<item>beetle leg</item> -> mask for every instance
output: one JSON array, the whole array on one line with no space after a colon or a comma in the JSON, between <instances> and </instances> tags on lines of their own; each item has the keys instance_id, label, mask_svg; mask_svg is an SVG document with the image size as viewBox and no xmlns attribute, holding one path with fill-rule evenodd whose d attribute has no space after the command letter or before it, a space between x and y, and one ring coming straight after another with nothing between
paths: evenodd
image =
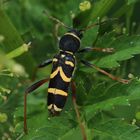
<instances>
[{"instance_id":1,"label":"beetle leg","mask_svg":"<svg viewBox=\"0 0 140 140\"><path fill-rule=\"evenodd\" d=\"M45 83L49 81L49 78L45 79L44 79L37 82L32 85L26 89L24 96L24 132L27 133L27 125L26 112L27 108L26 110L27 106L27 95L38 88Z\"/></svg>"},{"instance_id":2,"label":"beetle leg","mask_svg":"<svg viewBox=\"0 0 140 140\"><path fill-rule=\"evenodd\" d=\"M84 48L78 51L78 53L81 53L93 51L105 52L110 53L114 52L114 48L102 48L92 47L94 48L90 47L85 47L87 48Z\"/></svg>"},{"instance_id":3,"label":"beetle leg","mask_svg":"<svg viewBox=\"0 0 140 140\"><path fill-rule=\"evenodd\" d=\"M74 81L72 81L71 84L72 95L72 99L74 107L78 121L78 122L80 126L83 137L83 140L87 140L87 139L84 127L82 123L80 118L80 114L76 103L76 86Z\"/></svg>"},{"instance_id":4,"label":"beetle leg","mask_svg":"<svg viewBox=\"0 0 140 140\"><path fill-rule=\"evenodd\" d=\"M84 60L81 60L82 63L87 66L93 68L102 73L106 75L113 80L115 80L124 84L128 84L130 81L130 80L119 78L121 77L117 77L111 74L100 68L95 65L88 62Z\"/></svg>"},{"instance_id":5,"label":"beetle leg","mask_svg":"<svg viewBox=\"0 0 140 140\"><path fill-rule=\"evenodd\" d=\"M32 81L34 81L36 76L36 74L39 68L43 68L47 66L52 63L52 59L49 59L44 61L35 68L32 76Z\"/></svg>"}]
</instances>

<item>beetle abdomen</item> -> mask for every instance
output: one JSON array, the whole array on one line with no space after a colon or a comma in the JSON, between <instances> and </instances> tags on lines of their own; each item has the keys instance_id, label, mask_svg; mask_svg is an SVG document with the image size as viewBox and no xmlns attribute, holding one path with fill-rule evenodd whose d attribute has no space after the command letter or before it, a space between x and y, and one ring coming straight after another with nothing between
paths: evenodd
<instances>
[{"instance_id":1,"label":"beetle abdomen","mask_svg":"<svg viewBox=\"0 0 140 140\"><path fill-rule=\"evenodd\" d=\"M75 66L75 60L73 56L73 55L62 52L61 53L54 57L53 61L53 65L52 70L50 77L50 81L48 89L48 110L52 113L50 114L56 115L60 113L58 112L61 112L64 106L68 95L68 91L69 85L71 81L72 76Z\"/></svg>"}]
</instances>

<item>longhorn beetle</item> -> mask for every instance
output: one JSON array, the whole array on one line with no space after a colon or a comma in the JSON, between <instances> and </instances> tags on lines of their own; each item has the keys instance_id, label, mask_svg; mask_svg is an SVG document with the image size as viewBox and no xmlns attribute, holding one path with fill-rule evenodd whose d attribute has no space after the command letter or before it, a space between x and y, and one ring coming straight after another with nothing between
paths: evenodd
<instances>
[{"instance_id":1,"label":"longhorn beetle","mask_svg":"<svg viewBox=\"0 0 140 140\"><path fill-rule=\"evenodd\" d=\"M73 72L76 66L75 52L76 53L82 53L91 51L112 52L114 48L99 48L87 47L83 49L79 50L81 43L81 38L83 37L83 33L88 29L95 26L95 25L99 25L105 22L102 22L93 24L85 28L80 30L66 26L64 23L57 19L51 16L45 11L48 17L49 18L63 26L68 29L68 32L67 32L60 38L59 45L60 52L53 57L53 59L50 59L45 61L38 66L38 68L41 68L46 66L50 64L52 64L52 71L50 77L39 81L35 83L26 89L24 96L24 132L27 133L26 111L27 97L28 94L36 89L45 83L49 81L47 103L49 112L54 116L59 114L62 110L66 102L66 101L68 94L68 89L71 84L72 94L72 99L76 113L78 121L79 122L83 137L84 140L86 140L86 136L83 125L82 124L80 120L80 117L78 109L76 103L76 89L74 81L72 80ZM130 81L128 80L122 79L118 77L116 77L107 72L92 64L84 60L79 61L86 66L88 66L92 68L94 68L98 71L106 75L111 78L111 79L116 80L122 83L127 83Z\"/></svg>"}]
</instances>

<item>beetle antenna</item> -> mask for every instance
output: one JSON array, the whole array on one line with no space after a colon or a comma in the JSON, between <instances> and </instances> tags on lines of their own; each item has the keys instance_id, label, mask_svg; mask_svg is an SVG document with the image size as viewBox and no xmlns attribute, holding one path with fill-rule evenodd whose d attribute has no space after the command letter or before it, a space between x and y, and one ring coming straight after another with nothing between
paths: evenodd
<instances>
[{"instance_id":1,"label":"beetle antenna","mask_svg":"<svg viewBox=\"0 0 140 140\"><path fill-rule=\"evenodd\" d=\"M64 27L68 29L72 29L72 28L68 26L58 19L50 15L47 10L43 10L43 12L46 16L47 15L48 18L56 22L57 23L58 23Z\"/></svg>"},{"instance_id":2,"label":"beetle antenna","mask_svg":"<svg viewBox=\"0 0 140 140\"><path fill-rule=\"evenodd\" d=\"M107 20L105 20L101 22L99 18L99 22L95 23L94 23L90 25L85 28L84 28L80 31L85 31L89 29L95 27L93 26L102 25L109 21L111 22L112 21L117 21L119 19L115 18L111 18Z\"/></svg>"}]
</instances>

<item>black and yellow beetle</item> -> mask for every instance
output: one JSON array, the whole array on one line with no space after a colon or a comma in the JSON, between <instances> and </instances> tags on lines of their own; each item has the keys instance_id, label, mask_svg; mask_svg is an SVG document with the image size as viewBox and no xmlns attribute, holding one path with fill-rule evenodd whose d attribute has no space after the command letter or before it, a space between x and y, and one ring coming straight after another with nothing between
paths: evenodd
<instances>
[{"instance_id":1,"label":"black and yellow beetle","mask_svg":"<svg viewBox=\"0 0 140 140\"><path fill-rule=\"evenodd\" d=\"M52 71L50 77L39 81L35 83L28 88L26 89L24 97L24 131L27 132L26 111L26 105L27 95L39 87L43 84L49 81L48 92L48 96L47 101L48 109L52 115L58 115L62 110L66 102L66 101L68 94L68 90L71 83L73 101L78 120L80 124L80 122L79 114L78 110L76 106L76 95L75 97L76 91L75 84L72 80L73 73L76 66L76 62L75 53L80 53L92 51L112 52L114 48L103 48L87 47L83 49L79 50L81 43L81 39L83 36L84 31L96 25L98 25L98 23L89 26L82 30L74 29L68 27L63 23L57 19L51 16L49 16L49 18L59 23L69 29L69 31L64 34L60 39L59 44L59 49L60 49L59 53L54 56L53 59L50 59L45 61L38 66L38 68L41 68L46 66L50 64L52 64ZM108 76L114 80L116 80L123 83L128 83L129 80L127 80L116 77L94 65L84 60L79 61L87 66L94 68L100 72ZM81 127L83 135L83 139L86 139L86 135L83 133L85 133L81 124Z\"/></svg>"},{"instance_id":2,"label":"black and yellow beetle","mask_svg":"<svg viewBox=\"0 0 140 140\"><path fill-rule=\"evenodd\" d=\"M73 30L68 31L60 40L59 45L60 50L59 54L55 55L53 59L52 60L53 65L52 70L50 77L50 81L48 89L48 110L54 115L59 113L63 108L65 104L68 94L68 88L72 78L73 72L75 68L75 58L74 53L77 52L80 46L80 40L82 36L81 32L73 29Z\"/></svg>"}]
</instances>

